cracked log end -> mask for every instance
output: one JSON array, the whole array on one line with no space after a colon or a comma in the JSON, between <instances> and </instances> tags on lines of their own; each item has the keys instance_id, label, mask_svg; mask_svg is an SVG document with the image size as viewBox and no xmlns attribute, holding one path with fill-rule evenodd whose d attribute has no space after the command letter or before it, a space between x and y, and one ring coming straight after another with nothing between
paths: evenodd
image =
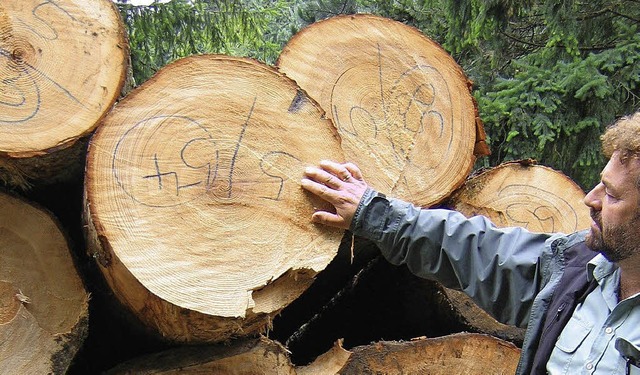
<instances>
[{"instance_id":1,"label":"cracked log end","mask_svg":"<svg viewBox=\"0 0 640 375\"><path fill-rule=\"evenodd\" d=\"M337 133L318 105L310 98L302 98L300 87L275 69L254 60L218 55L205 55L186 58L168 65L122 100L106 118L91 140L88 153L85 184L86 198L85 216L90 247L116 296L146 324L171 341L186 342L218 342L232 337L254 335L267 329L273 317L300 295L337 254L342 232L313 225L310 220L315 207L327 206L304 192L299 183L304 169L329 155L337 160L343 160Z\"/></svg>"},{"instance_id":2,"label":"cracked log end","mask_svg":"<svg viewBox=\"0 0 640 375\"><path fill-rule=\"evenodd\" d=\"M436 43L416 29L391 19L362 14L335 17L315 23L299 32L287 43L277 61L278 69L293 79L326 110L342 138L341 146L347 159L356 162L371 185L378 190L412 202L420 206L430 206L441 201L464 182L478 156L487 155L483 126L477 119L477 106L471 95L469 81L455 61Z\"/></svg>"}]
</instances>

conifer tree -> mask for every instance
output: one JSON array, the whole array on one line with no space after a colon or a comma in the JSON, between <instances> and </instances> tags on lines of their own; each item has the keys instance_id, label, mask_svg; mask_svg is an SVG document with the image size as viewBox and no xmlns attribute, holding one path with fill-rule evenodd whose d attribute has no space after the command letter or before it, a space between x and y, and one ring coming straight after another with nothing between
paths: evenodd
<instances>
[{"instance_id":1,"label":"conifer tree","mask_svg":"<svg viewBox=\"0 0 640 375\"><path fill-rule=\"evenodd\" d=\"M200 0L173 0L166 3L158 3L147 6L135 6L127 4L118 4L128 31L134 77L137 85L146 80L159 69L173 60L195 54L210 53L220 53L253 57L265 61L274 61L282 47L271 42L276 36L281 39L288 38L292 31L283 36L276 33L270 26L278 14L286 11L287 1Z\"/></svg>"}]
</instances>

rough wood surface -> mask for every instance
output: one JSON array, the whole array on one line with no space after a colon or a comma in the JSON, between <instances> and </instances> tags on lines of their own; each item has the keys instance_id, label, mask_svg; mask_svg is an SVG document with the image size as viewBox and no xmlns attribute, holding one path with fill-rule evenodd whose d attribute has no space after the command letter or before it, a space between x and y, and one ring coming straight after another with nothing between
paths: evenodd
<instances>
[{"instance_id":1,"label":"rough wood surface","mask_svg":"<svg viewBox=\"0 0 640 375\"><path fill-rule=\"evenodd\" d=\"M469 179L451 198L447 205L469 217L477 215L485 215L500 227L521 226L535 232L560 232L569 233L588 228L591 221L588 207L583 203L584 193L579 186L561 172L534 163L528 160L506 163L494 168L486 170ZM488 334L521 344L524 337L524 329L501 324L477 306L464 292L444 288L448 299L461 321L474 331Z\"/></svg>"},{"instance_id":2,"label":"rough wood surface","mask_svg":"<svg viewBox=\"0 0 640 375\"><path fill-rule=\"evenodd\" d=\"M305 366L294 366L290 361L286 349L277 342L263 337L253 340L238 340L229 345L184 347L169 350L128 361L108 371L106 375L145 374L237 374L312 375L367 374L405 375L416 374L424 375L477 374L514 374L521 351L512 344L487 335L463 333L428 339L424 338L407 341L382 341L345 350L340 339L328 352L321 355L313 362Z\"/></svg>"},{"instance_id":3,"label":"rough wood surface","mask_svg":"<svg viewBox=\"0 0 640 375\"><path fill-rule=\"evenodd\" d=\"M86 212L90 246L115 294L145 322L171 341L221 341L233 336L254 334L268 326L273 316L299 296L337 253L342 232L314 226L310 221L311 212L323 203L303 192L299 184L305 166L314 165L322 158L343 159L337 133L316 103L305 96L295 83L272 68L252 60L215 55L188 57L169 65L122 100L106 118L90 142L86 175Z\"/></svg>"},{"instance_id":4,"label":"rough wood surface","mask_svg":"<svg viewBox=\"0 0 640 375\"><path fill-rule=\"evenodd\" d=\"M298 372L302 374L365 374L408 375L412 374L447 375L454 374L465 375L490 374L499 375L514 374L520 355L520 350L512 344L487 335L463 333L435 338L424 338L401 342L382 341L367 345L353 348L346 352L337 346L308 367L316 372Z\"/></svg>"},{"instance_id":5,"label":"rough wood surface","mask_svg":"<svg viewBox=\"0 0 640 375\"><path fill-rule=\"evenodd\" d=\"M465 331L490 335L497 338L508 341L520 346L524 339L525 329L518 327L501 323L496 320L490 315L482 309L468 296L464 292L448 288L442 287L441 299L438 301L440 309L447 308L452 319L457 320Z\"/></svg>"},{"instance_id":6,"label":"rough wood surface","mask_svg":"<svg viewBox=\"0 0 640 375\"><path fill-rule=\"evenodd\" d=\"M339 374L341 369L345 366L352 354L350 351L346 350L342 347L342 340L338 340L329 351L319 356L311 363L309 365L296 368L296 375L303 375L334 374Z\"/></svg>"},{"instance_id":7,"label":"rough wood surface","mask_svg":"<svg viewBox=\"0 0 640 375\"><path fill-rule=\"evenodd\" d=\"M111 0L61 0L55 1L27 0L3 0L0 6L0 180L10 185L24 187L31 183L63 178L72 172L80 172L85 153L73 149L78 140L86 138L117 99L125 79L128 51L125 30L118 11ZM84 150L85 143L78 147Z\"/></svg>"},{"instance_id":8,"label":"rough wood surface","mask_svg":"<svg viewBox=\"0 0 640 375\"><path fill-rule=\"evenodd\" d=\"M313 24L299 32L287 43L277 61L278 69L292 78L327 111L340 133L346 158L357 163L372 186L381 191L423 206L429 206L443 199L464 182L475 160L476 142L484 144L484 139L477 139L476 134L484 134L470 90L470 83L454 60L438 45L426 37L418 30L392 20L370 15L353 15L335 17Z\"/></svg>"},{"instance_id":9,"label":"rough wood surface","mask_svg":"<svg viewBox=\"0 0 640 375\"><path fill-rule=\"evenodd\" d=\"M244 374L295 375L295 370L288 357L286 349L275 341L262 337L252 340L238 340L228 345L183 347L169 350L128 361L108 371L105 375L136 375L159 374L167 375L174 374L223 374L227 375Z\"/></svg>"},{"instance_id":10,"label":"rough wood surface","mask_svg":"<svg viewBox=\"0 0 640 375\"><path fill-rule=\"evenodd\" d=\"M0 193L0 254L0 374L64 374L86 337L88 320L88 295L77 272L65 237L59 228L56 220L43 210L15 197Z\"/></svg>"}]
</instances>

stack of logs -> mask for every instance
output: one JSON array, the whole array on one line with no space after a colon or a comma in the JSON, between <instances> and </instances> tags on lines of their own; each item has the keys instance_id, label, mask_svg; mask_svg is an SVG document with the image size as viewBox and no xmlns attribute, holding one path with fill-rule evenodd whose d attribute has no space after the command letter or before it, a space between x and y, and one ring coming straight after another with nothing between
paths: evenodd
<instances>
[{"instance_id":1,"label":"stack of logs","mask_svg":"<svg viewBox=\"0 0 640 375\"><path fill-rule=\"evenodd\" d=\"M534 231L570 232L587 227L589 220L581 189L561 173L528 161L510 163L470 176L475 160L489 153L469 81L450 55L420 32L401 23L370 15L341 16L313 24L290 39L274 67L244 58L216 55L191 56L171 63L133 91L124 92L129 58L125 29L111 0L77 1L8 0L0 7L0 177L8 190L1 194L0 301L0 374L167 373L178 370L197 373L334 374L368 373L491 374L514 373L523 331L494 321L461 293L410 275L404 267L393 267L382 259L375 245L344 232L310 224L311 212L327 205L301 190L299 183L304 167L324 159L356 161L371 187L423 207L440 206L489 217L500 226L519 225Z\"/></svg>"}]
</instances>

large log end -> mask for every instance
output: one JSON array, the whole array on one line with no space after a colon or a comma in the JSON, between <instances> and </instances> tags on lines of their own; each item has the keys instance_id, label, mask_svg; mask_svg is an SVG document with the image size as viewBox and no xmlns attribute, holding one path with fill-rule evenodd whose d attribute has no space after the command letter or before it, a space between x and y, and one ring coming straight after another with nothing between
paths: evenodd
<instances>
[{"instance_id":1,"label":"large log end","mask_svg":"<svg viewBox=\"0 0 640 375\"><path fill-rule=\"evenodd\" d=\"M299 296L336 255L341 232L312 225L310 217L316 207L327 207L325 203L303 191L299 184L305 167L316 163L328 154L341 161L338 135L317 104L292 81L271 67L253 60L219 55L201 55L179 60L167 66L121 101L106 118L91 140L87 159L85 216L90 251L95 256L116 296L144 322L172 341L191 342L216 342L239 336L256 335L268 328L274 316Z\"/></svg>"}]
</instances>

